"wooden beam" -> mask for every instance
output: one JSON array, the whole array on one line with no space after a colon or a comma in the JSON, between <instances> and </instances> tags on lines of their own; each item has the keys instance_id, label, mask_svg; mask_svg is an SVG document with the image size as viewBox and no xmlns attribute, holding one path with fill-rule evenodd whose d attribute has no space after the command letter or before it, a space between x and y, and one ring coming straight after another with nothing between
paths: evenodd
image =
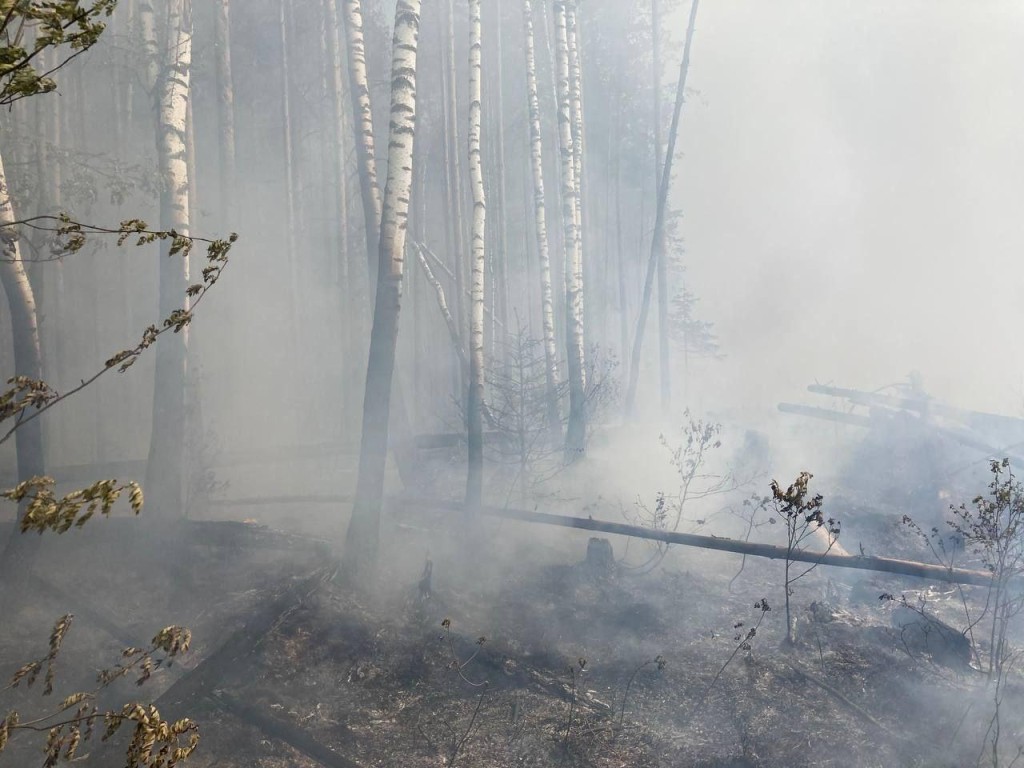
<instances>
[{"instance_id":1,"label":"wooden beam","mask_svg":"<svg viewBox=\"0 0 1024 768\"><path fill-rule=\"evenodd\" d=\"M886 572L947 582L988 586L991 582L991 574L986 571L971 570L891 558L867 556L856 556L800 550L788 553L785 546L748 542L728 538L658 530L625 524L515 509L484 507L481 511L485 515L506 519L586 530L746 555L771 559L786 559L788 554L791 560L837 567ZM460 503L425 499L402 499L398 504L407 509L425 509L462 512Z\"/></svg>"}]
</instances>

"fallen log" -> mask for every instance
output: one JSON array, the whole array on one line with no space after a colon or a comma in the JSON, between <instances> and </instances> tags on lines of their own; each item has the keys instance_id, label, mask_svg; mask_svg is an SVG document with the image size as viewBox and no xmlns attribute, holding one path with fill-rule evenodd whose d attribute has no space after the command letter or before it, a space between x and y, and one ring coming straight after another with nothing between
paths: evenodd
<instances>
[{"instance_id":1,"label":"fallen log","mask_svg":"<svg viewBox=\"0 0 1024 768\"><path fill-rule=\"evenodd\" d=\"M871 406L883 406L923 413L932 413L956 420L973 427L982 424L1001 424L1020 428L1024 426L1024 420L1019 418L958 408L946 405L925 396L912 397L862 391L854 389L815 384L808 386L808 391L812 393L844 398L854 403Z\"/></svg>"},{"instance_id":2,"label":"fallen log","mask_svg":"<svg viewBox=\"0 0 1024 768\"><path fill-rule=\"evenodd\" d=\"M321 567L305 578L290 583L252 615L244 626L230 635L224 643L195 667L183 675L157 698L154 705L165 719L172 722L182 717L195 715L195 709L211 699L229 673L237 670L245 658L253 653L268 633L272 631L284 617L333 577L337 566ZM95 747L84 764L90 768L106 767L116 762L112 756L122 749L127 733Z\"/></svg>"},{"instance_id":3,"label":"fallen log","mask_svg":"<svg viewBox=\"0 0 1024 768\"><path fill-rule=\"evenodd\" d=\"M810 417L861 427L870 428L873 424L871 417L856 414L848 413L823 408L787 403L779 403L777 409L781 412Z\"/></svg>"},{"instance_id":4,"label":"fallen log","mask_svg":"<svg viewBox=\"0 0 1024 768\"><path fill-rule=\"evenodd\" d=\"M234 633L215 651L163 693L155 702L160 711L179 717L183 714L185 705L190 701L213 692L222 678L243 659L253 653L262 640L277 624L280 618L313 594L333 577L336 567L328 566L317 569L309 576L286 587L260 610L254 613L245 625Z\"/></svg>"},{"instance_id":5,"label":"fallen log","mask_svg":"<svg viewBox=\"0 0 1024 768\"><path fill-rule=\"evenodd\" d=\"M772 559L781 559L854 569L885 572L955 583L988 586L991 582L991 574L985 571L956 568L899 559L797 550L790 553L785 546L749 542L722 537L658 530L625 524L515 509L484 507L480 511L486 515L506 519L587 530L714 550ZM462 503L425 499L398 499L400 507L463 512Z\"/></svg>"},{"instance_id":6,"label":"fallen log","mask_svg":"<svg viewBox=\"0 0 1024 768\"><path fill-rule=\"evenodd\" d=\"M850 401L873 408L871 416L841 412L823 408L787 403L779 403L777 409L781 412L821 419L856 426L870 428L878 424L883 417L890 418L899 411L873 404L866 398ZM1019 465L1024 464L1024 459L1008 451L1020 447L1019 443L1003 448L992 445L989 441L981 439L965 429L931 423L929 426L936 434L947 437L965 447L974 449L992 457L1006 456ZM914 418L921 417L919 412Z\"/></svg>"},{"instance_id":7,"label":"fallen log","mask_svg":"<svg viewBox=\"0 0 1024 768\"><path fill-rule=\"evenodd\" d=\"M214 691L209 697L216 705L243 721L257 728L270 739L282 741L327 768L358 768L358 763L346 758L314 737L311 733L281 718L276 717L253 705L244 702L223 691ZM334 724L331 731L339 731L351 737L351 733L345 726Z\"/></svg>"}]
</instances>

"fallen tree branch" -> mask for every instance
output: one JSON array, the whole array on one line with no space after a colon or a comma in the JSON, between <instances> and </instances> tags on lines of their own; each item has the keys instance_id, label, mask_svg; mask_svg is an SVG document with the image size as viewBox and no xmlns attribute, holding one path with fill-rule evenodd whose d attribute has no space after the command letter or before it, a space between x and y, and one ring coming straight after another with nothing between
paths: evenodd
<instances>
[{"instance_id":1,"label":"fallen tree branch","mask_svg":"<svg viewBox=\"0 0 1024 768\"><path fill-rule=\"evenodd\" d=\"M224 644L162 694L155 703L162 711L167 710L174 715L191 700L212 693L220 679L243 658L251 654L278 623L279 619L317 591L333 576L336 567L328 566L318 569L304 579L288 586L261 610L257 611L243 627L232 634Z\"/></svg>"},{"instance_id":2,"label":"fallen tree branch","mask_svg":"<svg viewBox=\"0 0 1024 768\"><path fill-rule=\"evenodd\" d=\"M730 552L771 559L785 559L853 569L886 572L956 583L989 586L992 575L986 571L953 568L920 562L881 557L841 555L833 552L825 553L802 550L790 551L784 546L748 542L728 538L658 530L625 524L522 510L491 507L482 507L481 513L490 516L513 520L587 530L714 550ZM397 499L400 507L462 512L464 507L461 503L426 499Z\"/></svg>"}]
</instances>

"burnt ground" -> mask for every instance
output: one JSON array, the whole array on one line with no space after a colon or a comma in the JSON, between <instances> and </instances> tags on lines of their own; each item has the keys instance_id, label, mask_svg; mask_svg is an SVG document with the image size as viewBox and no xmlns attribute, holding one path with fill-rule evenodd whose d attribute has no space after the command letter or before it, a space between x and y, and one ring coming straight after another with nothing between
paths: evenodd
<instances>
[{"instance_id":1,"label":"burnt ground","mask_svg":"<svg viewBox=\"0 0 1024 768\"><path fill-rule=\"evenodd\" d=\"M367 599L331 580L275 618L260 642L219 671L206 696L190 699L183 710L202 725L202 744L189 763L199 767L414 766L553 766L974 766L992 710L990 686L952 650L892 627L893 602L877 600L882 591L929 599L929 608L959 628L957 592L918 581L820 568L796 585L792 600L798 617L797 644L786 647L780 563L749 560L737 579L738 557L678 548L651 574L596 570L585 563L586 536L546 529L514 544L512 525L482 525L474 558L450 541L466 534L442 519L421 519L391 529L381 594ZM141 643L164 624L185 623L194 631L194 649L183 663L159 671L141 690L127 682L110 691L109 701L155 700L183 675L195 670L287 584L295 583L325 560L325 552L307 548L259 548L209 539L137 540L132 547L98 520L93 538L62 543L47 578L53 588L8 613L0 634L2 674L44 651L50 623L70 604L80 610L59 661L57 696L85 687L98 666L114 663L120 646ZM18 737L0 758L0 767L43 764L31 739ZM2 706L39 707L36 691L5 691ZM1012 759L1020 724L1004 714L1002 741ZM1023 693L1015 679L1005 691L1004 713L1019 712ZM434 564L429 597L418 586L428 551ZM116 753L88 765L120 765ZM755 604L764 597L772 609L763 615ZM737 650L753 625L757 633Z\"/></svg>"}]
</instances>

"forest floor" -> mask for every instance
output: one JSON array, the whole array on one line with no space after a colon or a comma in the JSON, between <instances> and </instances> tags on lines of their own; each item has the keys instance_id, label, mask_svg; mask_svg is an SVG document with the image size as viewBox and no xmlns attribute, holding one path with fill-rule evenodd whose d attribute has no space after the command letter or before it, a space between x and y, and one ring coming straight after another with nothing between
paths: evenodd
<instances>
[{"instance_id":1,"label":"forest floor","mask_svg":"<svg viewBox=\"0 0 1024 768\"><path fill-rule=\"evenodd\" d=\"M993 710L993 688L961 656L893 627L894 602L878 598L885 592L929 601L929 609L959 628L956 588L820 567L793 588L798 640L786 647L781 564L748 558L741 573L739 557L699 550L673 549L658 570L642 575L622 569L603 571L585 563L586 539L581 534L486 522L475 535L477 555L468 558L444 518L391 521L380 593L369 600L331 581L283 613L253 651L233 660L208 696L192 702L185 711L202 725L202 745L188 763L199 768L301 768L317 766L742 766L964 766L977 764ZM46 645L48 627L68 602L79 605L79 623L61 653L56 696L85 687L97 668L116 661L118 647L141 643L163 625L182 622L194 630L194 649L180 666L159 670L143 689L127 684L110 692L111 699L155 700L169 685L202 662L285 584L296 581L316 567L317 556L189 541L158 547L131 547L104 532L99 520L88 545L63 543L59 562L47 577L56 591L42 592L0 626L0 657L5 675ZM1007 766L1017 751L1024 691L1016 675L1002 691L1002 736ZM41 766L27 738L13 739L0 765ZM259 721L263 716L327 751L318 761ZM2 706L15 694L27 713L38 700L38 691L5 691ZM428 553L434 564L429 596L419 584ZM899 550L898 521L879 535ZM100 626L105 618L123 628L120 637Z\"/></svg>"}]
</instances>

